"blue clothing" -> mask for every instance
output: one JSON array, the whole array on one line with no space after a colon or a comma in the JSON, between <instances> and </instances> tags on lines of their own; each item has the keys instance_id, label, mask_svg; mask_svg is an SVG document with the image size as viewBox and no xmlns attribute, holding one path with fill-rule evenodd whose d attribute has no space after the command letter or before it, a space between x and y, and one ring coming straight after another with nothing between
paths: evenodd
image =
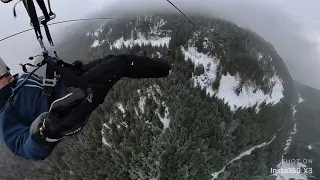
<instances>
[{"instance_id":1,"label":"blue clothing","mask_svg":"<svg viewBox=\"0 0 320 180\"><path fill-rule=\"evenodd\" d=\"M7 147L15 154L19 156L27 159L36 160L42 160L46 158L50 155L54 148L56 144L51 145L37 144L35 141L34 137L30 135L29 130L32 123L40 114L44 112L48 112L49 108L47 98L44 94L44 91L42 83L42 78L36 75L32 75L18 91L13 100L6 105L3 110L0 114L0 140L4 142ZM66 88L62 80L58 78L57 83L55 87L57 99L63 96L66 94ZM23 73L18 79L16 87L17 87L25 80L28 75Z\"/></svg>"}]
</instances>

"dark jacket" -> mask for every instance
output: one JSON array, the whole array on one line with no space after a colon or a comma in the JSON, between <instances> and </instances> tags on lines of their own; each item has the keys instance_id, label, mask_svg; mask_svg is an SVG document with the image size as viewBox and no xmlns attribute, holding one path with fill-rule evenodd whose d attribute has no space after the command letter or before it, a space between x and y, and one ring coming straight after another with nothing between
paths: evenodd
<instances>
[{"instance_id":1,"label":"dark jacket","mask_svg":"<svg viewBox=\"0 0 320 180\"><path fill-rule=\"evenodd\" d=\"M36 143L35 139L29 132L30 126L32 123L40 114L49 110L48 102L47 97L44 96L44 92L42 82L42 78L36 75L32 75L20 89L15 96L12 101L7 104L3 109L0 114L0 140L4 142L7 147L15 154L19 156L27 159L36 160L42 160L48 157L51 153L56 145L57 144L40 144ZM66 94L66 87L59 78L55 87L58 99ZM27 76L27 74L23 74L18 79L16 87L20 85Z\"/></svg>"}]
</instances>

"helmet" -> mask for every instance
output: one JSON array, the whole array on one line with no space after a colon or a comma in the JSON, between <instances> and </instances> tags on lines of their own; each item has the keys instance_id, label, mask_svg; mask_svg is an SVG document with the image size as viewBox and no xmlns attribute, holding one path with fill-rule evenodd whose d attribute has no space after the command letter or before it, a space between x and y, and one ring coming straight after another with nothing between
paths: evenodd
<instances>
[{"instance_id":1,"label":"helmet","mask_svg":"<svg viewBox=\"0 0 320 180\"><path fill-rule=\"evenodd\" d=\"M5 86L0 89L0 109L2 109L5 105L10 96L11 96L13 88L15 87L17 81L15 79L14 81L9 83ZM0 78L9 73L10 69L2 59L0 56Z\"/></svg>"}]
</instances>

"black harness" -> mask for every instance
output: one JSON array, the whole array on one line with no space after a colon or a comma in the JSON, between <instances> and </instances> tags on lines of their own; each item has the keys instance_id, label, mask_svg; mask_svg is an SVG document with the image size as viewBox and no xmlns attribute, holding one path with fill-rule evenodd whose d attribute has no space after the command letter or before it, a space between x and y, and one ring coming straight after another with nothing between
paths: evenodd
<instances>
[{"instance_id":1,"label":"black harness","mask_svg":"<svg viewBox=\"0 0 320 180\"><path fill-rule=\"evenodd\" d=\"M50 0L48 0L49 8L49 14L43 0L37 0L37 2L43 14L43 16L39 18L38 18L37 14L33 0L23 0L24 5L29 15L31 22L31 24L34 28L36 36L43 50L43 54L42 54L44 58L42 65L46 64L49 58L49 55L47 50L45 46L44 47L42 32L41 34L40 23L44 27L48 41L53 48L56 57L58 57L56 52L54 49L54 44L47 23L48 22L56 17L55 13L52 12L50 4ZM56 84L55 73L54 69L50 66L47 65L45 78L43 78L44 94L48 99L48 104L51 104L56 98L55 86Z\"/></svg>"},{"instance_id":2,"label":"black harness","mask_svg":"<svg viewBox=\"0 0 320 180\"><path fill-rule=\"evenodd\" d=\"M48 12L43 0L36 0L44 16L38 17L33 0L22 0L25 7L30 18L31 24L33 27L38 41L42 49L43 60L39 64L35 65L28 63L24 64L20 64L24 72L29 74L29 75L20 86L15 89L11 97L12 98L16 93L23 85L30 76L43 65L47 65L45 77L43 78L44 94L48 100L49 107L55 99L56 101L56 93L55 89L56 81L56 76L59 74L64 82L68 85L71 86L84 88L88 88L88 84L85 80L80 78L79 73L80 69L70 64L63 61L58 57L57 53L54 48L54 44L47 23L55 18L56 14L52 12L50 2L50 0L48 0L49 12ZM49 42L53 50L55 57L50 56L48 51L45 46L43 42L43 38L40 25L44 27L48 42ZM32 72L28 72L26 66L37 67ZM14 8L14 15L16 18L16 12ZM28 59L33 60L33 56ZM14 7L16 6L19 3L16 3Z\"/></svg>"}]
</instances>

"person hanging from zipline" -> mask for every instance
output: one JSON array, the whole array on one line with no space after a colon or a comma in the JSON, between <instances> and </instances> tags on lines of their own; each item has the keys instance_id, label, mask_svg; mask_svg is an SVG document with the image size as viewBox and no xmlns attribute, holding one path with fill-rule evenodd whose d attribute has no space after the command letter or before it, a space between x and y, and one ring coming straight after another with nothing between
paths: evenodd
<instances>
[{"instance_id":1,"label":"person hanging from zipline","mask_svg":"<svg viewBox=\"0 0 320 180\"><path fill-rule=\"evenodd\" d=\"M56 77L56 84L54 88L55 96L51 104L45 94L43 83L43 77L35 75L29 76L26 74L19 76L18 74L12 75L9 68L0 57L0 138L9 150L16 155L26 159L35 160L45 160L52 152L58 143L62 142L64 137L73 135L79 133L86 124L90 115L99 105L103 103L108 92L122 77L135 78L158 78L167 77L172 66L174 55L173 51L168 50L163 58L150 58L144 55L133 55L129 54L111 55L92 61L90 63L83 65L78 61L74 63L75 71L74 75L78 77L89 84L86 89L77 85L77 80L63 75ZM14 89L20 87L13 97L11 96ZM59 72L64 70L62 66L55 69Z\"/></svg>"}]
</instances>

